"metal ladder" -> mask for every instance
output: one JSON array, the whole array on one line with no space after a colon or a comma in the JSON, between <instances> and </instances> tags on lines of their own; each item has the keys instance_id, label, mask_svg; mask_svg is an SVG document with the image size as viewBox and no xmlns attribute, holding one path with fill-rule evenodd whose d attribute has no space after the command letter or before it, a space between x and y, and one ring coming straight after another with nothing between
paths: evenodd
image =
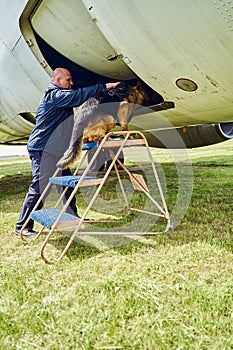
<instances>
[{"instance_id":1,"label":"metal ladder","mask_svg":"<svg viewBox=\"0 0 233 350\"><path fill-rule=\"evenodd\" d=\"M59 169L57 169L39 199L29 217L22 228L20 234L21 239L25 240L22 234L23 230L30 218L41 224L41 228L38 234L35 238L39 237L46 227L49 231L42 245L40 252L42 258L46 263L51 262L45 255L45 248L51 237L56 229L62 229L70 227L74 227L74 231L61 254L57 260L61 260L66 253L74 239L78 235L150 235L157 234L157 232L124 232L82 231L83 224L99 223L100 221L91 220L86 222L85 218L92 207L106 181L112 180L112 171L114 170L114 179L118 180L120 189L124 199L127 211L132 211L141 212L150 215L154 215L165 219L167 223L166 232L170 227L170 219L164 195L149 146L145 137L140 131L123 131L121 132L109 132L98 146L93 144L96 151L81 175L77 175L86 158L92 147L88 147L73 176L56 177ZM162 203L162 206L153 198L142 175L133 173L120 161L119 157L124 147L138 146L145 147ZM131 207L126 194L117 164L124 173L128 175L134 190L138 190L143 192L151 202L158 212L146 211L137 208ZM66 213L68 206L80 187L85 186L97 186L96 190L81 218L77 218L76 216ZM102 149L108 149L111 156L111 160L107 170L102 177L88 176L89 171L96 160ZM37 210L38 205L41 202L52 185L61 186L67 186L53 208ZM65 204L60 211L58 207L62 200L68 187L72 187L73 191ZM115 153L110 150L118 148Z\"/></svg>"}]
</instances>

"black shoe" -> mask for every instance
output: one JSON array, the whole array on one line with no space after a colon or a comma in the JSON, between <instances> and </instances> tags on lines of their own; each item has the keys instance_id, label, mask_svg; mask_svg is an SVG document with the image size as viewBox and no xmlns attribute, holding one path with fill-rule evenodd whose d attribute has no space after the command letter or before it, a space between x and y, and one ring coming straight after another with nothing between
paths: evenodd
<instances>
[{"instance_id":1,"label":"black shoe","mask_svg":"<svg viewBox=\"0 0 233 350\"><path fill-rule=\"evenodd\" d=\"M25 228L22 233L22 236L27 237L29 237L34 236L38 234L38 231L36 231L30 228ZM20 230L16 229L15 233L17 234L15 235L20 235Z\"/></svg>"},{"instance_id":2,"label":"black shoe","mask_svg":"<svg viewBox=\"0 0 233 350\"><path fill-rule=\"evenodd\" d=\"M66 215L67 214L74 216L79 219L81 219L81 218L78 214L73 212L72 210L72 212L66 211ZM89 218L85 218L84 221L90 221L90 219Z\"/></svg>"},{"instance_id":3,"label":"black shoe","mask_svg":"<svg viewBox=\"0 0 233 350\"><path fill-rule=\"evenodd\" d=\"M86 218L85 217L84 222L87 221L92 221L88 218ZM81 219L82 218L78 215L77 214L77 218Z\"/></svg>"}]
</instances>

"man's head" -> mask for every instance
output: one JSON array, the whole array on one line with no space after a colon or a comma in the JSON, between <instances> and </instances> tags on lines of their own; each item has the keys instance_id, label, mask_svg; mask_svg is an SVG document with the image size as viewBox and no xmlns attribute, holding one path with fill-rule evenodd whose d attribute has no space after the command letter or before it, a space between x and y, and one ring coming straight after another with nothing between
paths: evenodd
<instances>
[{"instance_id":1,"label":"man's head","mask_svg":"<svg viewBox=\"0 0 233 350\"><path fill-rule=\"evenodd\" d=\"M73 83L72 78L70 73L67 69L63 68L56 68L53 72L52 78L52 82L56 85L62 88L72 89Z\"/></svg>"}]
</instances>

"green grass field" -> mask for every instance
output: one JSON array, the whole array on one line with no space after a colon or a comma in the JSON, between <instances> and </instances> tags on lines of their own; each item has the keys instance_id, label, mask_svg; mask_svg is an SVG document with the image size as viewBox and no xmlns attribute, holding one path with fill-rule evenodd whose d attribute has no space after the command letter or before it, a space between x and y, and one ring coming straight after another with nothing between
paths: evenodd
<instances>
[{"instance_id":1,"label":"green grass field","mask_svg":"<svg viewBox=\"0 0 233 350\"><path fill-rule=\"evenodd\" d=\"M10 158L0 159L1 172L0 179L0 233L1 237L0 322L0 350L21 349L25 350L38 349L54 350L67 349L95 349L190 350L226 350L233 349L233 233L232 224L233 202L233 141L228 141L218 145L190 150L189 154L193 164L194 186L191 201L185 216L175 231L153 236L143 236L138 239L106 249L101 249L90 244L73 243L67 254L61 261L54 264L45 264L41 259L39 254L44 235L25 244L14 234L14 227L30 181L31 172L29 160L22 158ZM166 182L168 190L168 207L175 201L177 189L176 171L165 150L153 150L156 158L160 163L166 176ZM68 239L59 233L48 246L52 254L59 254ZM115 196L109 186L101 196L108 199ZM128 216L122 217L122 212L119 220L132 220ZM140 195L133 200L140 202Z\"/></svg>"}]
</instances>

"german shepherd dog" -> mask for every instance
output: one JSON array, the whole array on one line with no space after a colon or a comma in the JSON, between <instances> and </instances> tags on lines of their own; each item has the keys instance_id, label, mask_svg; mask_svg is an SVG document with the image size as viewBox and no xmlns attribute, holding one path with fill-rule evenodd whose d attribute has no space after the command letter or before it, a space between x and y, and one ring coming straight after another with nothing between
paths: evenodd
<instances>
[{"instance_id":1,"label":"german shepherd dog","mask_svg":"<svg viewBox=\"0 0 233 350\"><path fill-rule=\"evenodd\" d=\"M130 85L125 82L120 83L115 89L107 89L91 97L79 107L74 117L74 125L69 148L64 154L57 164L57 168L65 169L72 165L80 156L82 149L83 142L88 142L101 141L108 132L118 123L123 131L128 131L128 123L131 119L136 108L144 103L147 105L149 100L156 100L156 104L163 101L162 97L142 82L139 79L135 85Z\"/></svg>"}]
</instances>

